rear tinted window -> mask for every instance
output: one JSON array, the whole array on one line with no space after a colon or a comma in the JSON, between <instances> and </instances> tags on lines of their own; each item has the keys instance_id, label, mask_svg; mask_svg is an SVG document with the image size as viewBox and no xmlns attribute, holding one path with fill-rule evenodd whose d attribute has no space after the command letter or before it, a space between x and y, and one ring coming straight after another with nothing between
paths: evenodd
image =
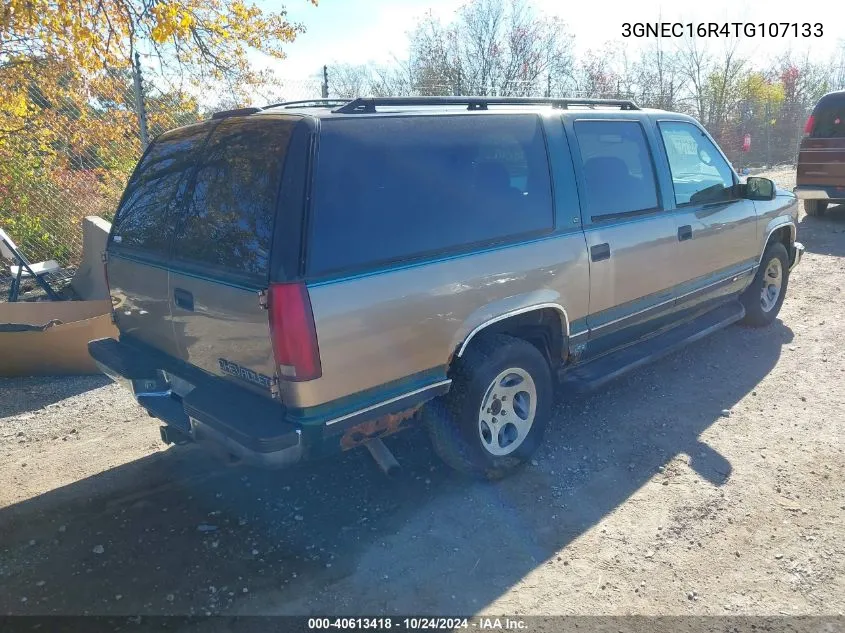
<instances>
[{"instance_id":1,"label":"rear tinted window","mask_svg":"<svg viewBox=\"0 0 845 633\"><path fill-rule=\"evenodd\" d=\"M176 259L185 260L252 275L266 275L283 163L295 120L238 117L224 120L213 132L203 153L189 197L181 215L174 255Z\"/></svg>"},{"instance_id":2,"label":"rear tinted window","mask_svg":"<svg viewBox=\"0 0 845 633\"><path fill-rule=\"evenodd\" d=\"M550 178L543 133L538 117L522 115L461 115L457 116L343 119L323 121L315 179L311 240L309 246L309 270L313 274L363 267L460 248L468 245L503 241L553 228Z\"/></svg>"},{"instance_id":3,"label":"rear tinted window","mask_svg":"<svg viewBox=\"0 0 845 633\"><path fill-rule=\"evenodd\" d=\"M597 216L646 210L655 208L659 205L652 161L643 129L637 121L577 121L574 126L581 154L586 185L586 204L591 216Z\"/></svg>"},{"instance_id":4,"label":"rear tinted window","mask_svg":"<svg viewBox=\"0 0 845 633\"><path fill-rule=\"evenodd\" d=\"M187 175L194 166L201 147L210 129L208 124L200 124L175 130L164 134L151 145L130 179L114 221L113 234L114 243L156 254L165 254L173 234L174 209L189 179Z\"/></svg>"},{"instance_id":5,"label":"rear tinted window","mask_svg":"<svg viewBox=\"0 0 845 633\"><path fill-rule=\"evenodd\" d=\"M845 137L845 95L824 99L818 104L813 113L814 123L811 136L818 138L841 138Z\"/></svg>"}]
</instances>

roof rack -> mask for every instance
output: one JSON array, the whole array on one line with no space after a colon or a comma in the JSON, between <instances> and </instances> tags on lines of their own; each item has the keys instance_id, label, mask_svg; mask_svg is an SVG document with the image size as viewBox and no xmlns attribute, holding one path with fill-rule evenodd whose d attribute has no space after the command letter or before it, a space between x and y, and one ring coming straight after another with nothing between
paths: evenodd
<instances>
[{"instance_id":1,"label":"roof rack","mask_svg":"<svg viewBox=\"0 0 845 633\"><path fill-rule=\"evenodd\" d=\"M236 116L240 116L253 114L262 110L262 108L254 107L245 107L247 108L242 108L223 111L213 113L211 117L213 119L221 119Z\"/></svg>"},{"instance_id":2,"label":"roof rack","mask_svg":"<svg viewBox=\"0 0 845 633\"><path fill-rule=\"evenodd\" d=\"M276 103L265 106L263 109L275 108L279 107L281 108L306 107L326 107L334 105L342 106L348 103L350 99L338 98L314 98L316 99L298 100Z\"/></svg>"},{"instance_id":3,"label":"roof rack","mask_svg":"<svg viewBox=\"0 0 845 633\"><path fill-rule=\"evenodd\" d=\"M247 107L216 112L211 115L211 119L221 119L236 116L243 116L257 113L270 108L318 107L342 106L349 103L349 99L335 98L331 99L315 99L299 100L275 103L262 107Z\"/></svg>"},{"instance_id":4,"label":"roof rack","mask_svg":"<svg viewBox=\"0 0 845 633\"><path fill-rule=\"evenodd\" d=\"M640 108L631 100L576 98L543 98L521 97L495 97L473 96L468 97L448 96L440 97L378 97L356 98L333 110L333 112L345 114L362 113L376 113L376 106L425 106L448 105L466 105L468 110L487 110L489 105L550 105L554 108L567 109L572 106L601 107L617 107L623 110L639 110Z\"/></svg>"}]
</instances>

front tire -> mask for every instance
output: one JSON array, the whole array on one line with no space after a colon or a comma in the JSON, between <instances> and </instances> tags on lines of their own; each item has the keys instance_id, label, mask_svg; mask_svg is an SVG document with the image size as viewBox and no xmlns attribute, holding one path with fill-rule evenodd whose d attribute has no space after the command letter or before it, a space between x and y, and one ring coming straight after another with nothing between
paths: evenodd
<instances>
[{"instance_id":1,"label":"front tire","mask_svg":"<svg viewBox=\"0 0 845 633\"><path fill-rule=\"evenodd\" d=\"M823 216L826 212L828 205L828 201L815 199L813 200L804 200L804 207L806 214L812 216Z\"/></svg>"},{"instance_id":2,"label":"front tire","mask_svg":"<svg viewBox=\"0 0 845 633\"><path fill-rule=\"evenodd\" d=\"M786 294L789 276L789 257L785 246L779 242L775 242L768 245L765 251L759 267L753 281L740 298L745 308L746 314L742 323L752 327L764 327L770 325L776 318L780 310Z\"/></svg>"},{"instance_id":3,"label":"front tire","mask_svg":"<svg viewBox=\"0 0 845 633\"><path fill-rule=\"evenodd\" d=\"M455 359L451 375L453 382L449 393L432 401L426 408L425 420L435 450L445 463L460 472L478 478L493 480L508 476L527 461L540 445L551 414L554 395L549 365L536 347L523 340L504 335L489 335L474 341L463 356Z\"/></svg>"}]
</instances>

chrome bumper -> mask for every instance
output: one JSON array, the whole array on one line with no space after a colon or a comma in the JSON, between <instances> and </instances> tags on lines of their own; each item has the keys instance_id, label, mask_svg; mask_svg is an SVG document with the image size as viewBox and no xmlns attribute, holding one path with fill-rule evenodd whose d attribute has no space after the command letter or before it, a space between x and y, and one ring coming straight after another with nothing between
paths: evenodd
<instances>
[{"instance_id":1,"label":"chrome bumper","mask_svg":"<svg viewBox=\"0 0 845 633\"><path fill-rule=\"evenodd\" d=\"M805 248L803 244L799 242L794 242L793 247L794 251L793 260L790 265L789 269L790 273L799 263L803 255Z\"/></svg>"},{"instance_id":2,"label":"chrome bumper","mask_svg":"<svg viewBox=\"0 0 845 633\"><path fill-rule=\"evenodd\" d=\"M831 199L826 189L822 187L806 186L795 186L793 192L798 199Z\"/></svg>"}]
</instances>

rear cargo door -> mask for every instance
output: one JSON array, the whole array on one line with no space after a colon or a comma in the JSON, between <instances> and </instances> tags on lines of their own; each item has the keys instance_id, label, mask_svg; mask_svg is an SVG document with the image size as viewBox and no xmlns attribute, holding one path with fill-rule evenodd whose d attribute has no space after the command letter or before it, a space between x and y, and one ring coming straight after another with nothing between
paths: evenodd
<instances>
[{"instance_id":1,"label":"rear cargo door","mask_svg":"<svg viewBox=\"0 0 845 633\"><path fill-rule=\"evenodd\" d=\"M812 116L812 128L802 142L797 170L797 185L816 185L841 188L843 197L845 197L845 93L834 93L825 96L816 106Z\"/></svg>"},{"instance_id":2,"label":"rear cargo door","mask_svg":"<svg viewBox=\"0 0 845 633\"><path fill-rule=\"evenodd\" d=\"M128 335L172 356L180 355L171 318L169 280L167 267L168 253L174 237L174 219L181 204L199 154L211 128L209 123L181 128L164 134L150 146L131 177L117 211L109 240L107 270L111 294L115 305L115 318L122 335Z\"/></svg>"},{"instance_id":3,"label":"rear cargo door","mask_svg":"<svg viewBox=\"0 0 845 633\"><path fill-rule=\"evenodd\" d=\"M243 386L269 396L275 367L268 327L268 313L259 303L259 292L267 288L274 231L283 171L288 146L297 118L262 116L226 118L212 133L193 179L178 221L170 265L170 302L176 338L183 360L208 372L228 378Z\"/></svg>"}]
</instances>

